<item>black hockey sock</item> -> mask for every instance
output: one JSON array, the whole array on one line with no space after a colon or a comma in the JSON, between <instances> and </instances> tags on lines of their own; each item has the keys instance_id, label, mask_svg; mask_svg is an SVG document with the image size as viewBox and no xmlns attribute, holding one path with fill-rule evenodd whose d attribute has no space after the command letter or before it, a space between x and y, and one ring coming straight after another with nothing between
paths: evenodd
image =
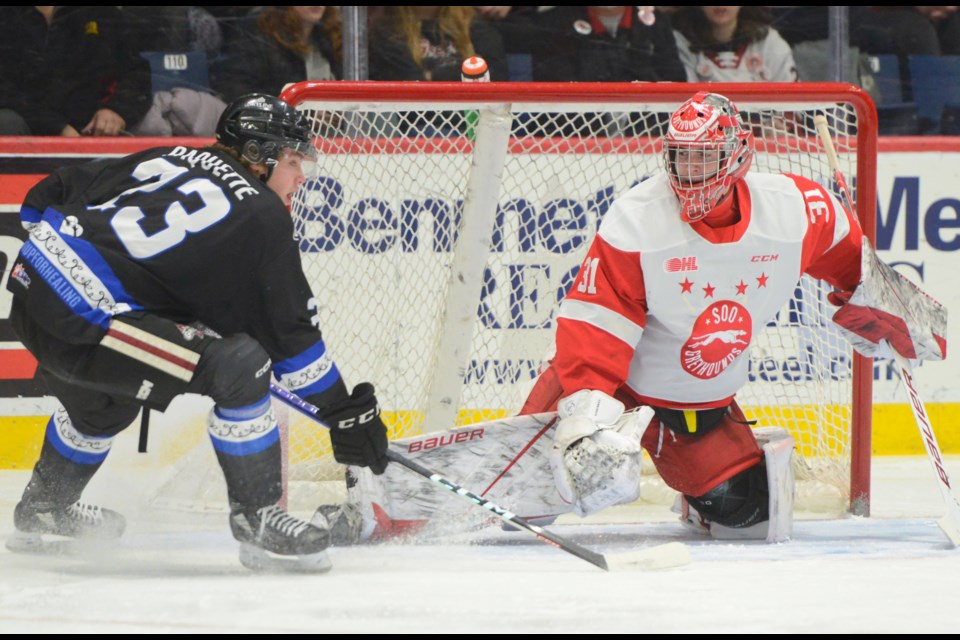
<instances>
[{"instance_id":1,"label":"black hockey sock","mask_svg":"<svg viewBox=\"0 0 960 640\"><path fill-rule=\"evenodd\" d=\"M268 399L250 408L232 409L216 408L211 413L208 429L219 463L224 473L230 505L257 508L275 504L282 497L282 474L279 429ZM265 407L266 411L257 415L249 416L250 412L262 411Z\"/></svg>"},{"instance_id":2,"label":"black hockey sock","mask_svg":"<svg viewBox=\"0 0 960 640\"><path fill-rule=\"evenodd\" d=\"M218 461L224 473L231 506L260 507L276 504L282 496L282 482L280 444L277 442L261 452L244 455L231 455L220 451L216 452Z\"/></svg>"},{"instance_id":3,"label":"black hockey sock","mask_svg":"<svg viewBox=\"0 0 960 640\"><path fill-rule=\"evenodd\" d=\"M32 476L23 493L22 501L38 511L45 511L68 506L79 500L84 489L102 464L102 461L93 463L81 463L65 458L46 437L43 443L39 460L34 467Z\"/></svg>"}]
</instances>

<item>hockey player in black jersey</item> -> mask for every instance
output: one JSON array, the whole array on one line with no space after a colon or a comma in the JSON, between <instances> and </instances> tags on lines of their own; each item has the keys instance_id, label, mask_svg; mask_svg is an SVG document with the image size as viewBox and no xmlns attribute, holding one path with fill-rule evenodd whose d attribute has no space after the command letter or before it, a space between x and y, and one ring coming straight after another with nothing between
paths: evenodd
<instances>
[{"instance_id":1,"label":"hockey player in black jersey","mask_svg":"<svg viewBox=\"0 0 960 640\"><path fill-rule=\"evenodd\" d=\"M227 484L232 535L241 542L241 560L246 566L317 571L329 569L327 529L294 517L277 505L282 491L280 443L269 393L271 374L286 388L323 409L331 430L334 457L340 462L368 467L379 475L386 467L387 436L371 384L357 384L349 394L311 313L312 293L303 273L289 208L315 150L307 120L287 103L265 94L250 94L231 102L219 120L215 144L206 148L158 147L117 159L105 159L57 170L28 192L20 212L30 236L15 261L8 287L13 294L11 321L21 341L37 359L49 389L62 404L48 423L39 460L13 516L16 532L6 545L16 551L48 550L52 536L115 538L125 529L121 514L80 501L81 493L108 454L114 436L134 422L142 406L163 411L178 394L197 393L215 400L208 422L209 433Z\"/></svg>"}]
</instances>

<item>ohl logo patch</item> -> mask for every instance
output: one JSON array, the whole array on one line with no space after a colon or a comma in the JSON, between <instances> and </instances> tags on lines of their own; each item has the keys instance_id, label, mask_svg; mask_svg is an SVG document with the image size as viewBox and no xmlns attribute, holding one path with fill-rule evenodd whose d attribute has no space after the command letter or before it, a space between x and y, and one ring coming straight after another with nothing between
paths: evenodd
<instances>
[{"instance_id":1,"label":"ohl logo patch","mask_svg":"<svg viewBox=\"0 0 960 640\"><path fill-rule=\"evenodd\" d=\"M726 369L748 346L752 338L752 319L746 308L734 301L722 300L712 304L703 311L695 322L690 336L681 348L681 365L685 371L700 379L714 378Z\"/></svg>"}]
</instances>

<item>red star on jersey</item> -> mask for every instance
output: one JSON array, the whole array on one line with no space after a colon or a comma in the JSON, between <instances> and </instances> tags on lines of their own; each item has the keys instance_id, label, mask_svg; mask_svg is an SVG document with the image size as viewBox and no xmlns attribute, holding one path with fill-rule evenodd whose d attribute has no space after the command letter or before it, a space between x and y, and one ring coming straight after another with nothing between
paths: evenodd
<instances>
[{"instance_id":1,"label":"red star on jersey","mask_svg":"<svg viewBox=\"0 0 960 640\"><path fill-rule=\"evenodd\" d=\"M748 285L744 283L741 278L740 284L736 285L737 293L743 295L746 293L746 289L748 288Z\"/></svg>"},{"instance_id":2,"label":"red star on jersey","mask_svg":"<svg viewBox=\"0 0 960 640\"><path fill-rule=\"evenodd\" d=\"M681 287L681 293L691 293L692 289L693 282L689 281L686 277L683 282L679 283Z\"/></svg>"},{"instance_id":3,"label":"red star on jersey","mask_svg":"<svg viewBox=\"0 0 960 640\"><path fill-rule=\"evenodd\" d=\"M761 287L766 287L766 285L768 278L765 273L762 273L760 277L756 278L758 281L758 286Z\"/></svg>"},{"instance_id":4,"label":"red star on jersey","mask_svg":"<svg viewBox=\"0 0 960 640\"><path fill-rule=\"evenodd\" d=\"M714 287L708 282L707 286L703 288L705 295L706 298L713 297L714 291L715 291L715 287Z\"/></svg>"}]
</instances>

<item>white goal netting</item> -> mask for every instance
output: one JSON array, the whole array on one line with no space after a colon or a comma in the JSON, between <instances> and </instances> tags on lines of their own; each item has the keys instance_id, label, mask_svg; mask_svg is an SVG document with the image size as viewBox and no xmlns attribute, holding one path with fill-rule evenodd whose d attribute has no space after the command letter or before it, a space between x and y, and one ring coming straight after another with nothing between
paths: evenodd
<instances>
[{"instance_id":1,"label":"white goal netting","mask_svg":"<svg viewBox=\"0 0 960 640\"><path fill-rule=\"evenodd\" d=\"M312 119L320 157L296 199L294 213L304 266L316 297L316 313L327 344L348 384L373 381L393 438L497 418L517 411L551 347L557 303L569 288L600 221L615 197L660 169L659 138L668 115L702 86L670 83L584 86L418 83L404 87L374 83L302 83L283 95ZM869 466L864 467L858 429L869 429L869 380L828 319L824 288L805 276L793 299L753 342L749 385L737 395L740 403L761 426L785 426L797 440L798 508L819 511L864 510L868 499ZM847 85L757 85L712 85L708 87L735 100L755 130L758 148L752 171L795 173L836 188L812 121L815 114L827 115L843 169L857 201L872 202L876 127L864 121L869 97ZM291 484L337 481L342 471L332 460L325 430L293 414L289 424L288 468ZM645 499L658 494L656 476L650 464Z\"/></svg>"}]
</instances>

